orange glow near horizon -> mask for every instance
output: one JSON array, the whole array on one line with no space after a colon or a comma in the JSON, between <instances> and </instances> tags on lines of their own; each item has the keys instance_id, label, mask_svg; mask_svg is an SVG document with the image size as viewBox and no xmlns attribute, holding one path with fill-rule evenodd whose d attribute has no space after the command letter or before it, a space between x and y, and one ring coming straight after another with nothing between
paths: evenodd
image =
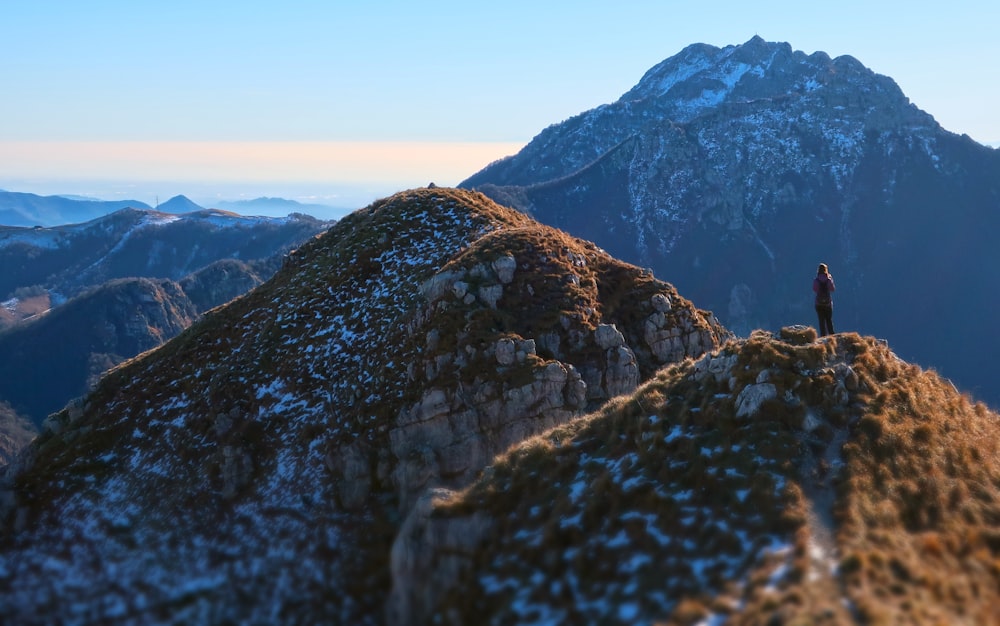
<instances>
[{"instance_id":1,"label":"orange glow near horizon","mask_svg":"<svg viewBox=\"0 0 1000 626\"><path fill-rule=\"evenodd\" d=\"M396 182L414 184L434 183L444 186L454 186L495 160L514 154L523 147L523 143L479 142L395 142L209 141L199 142L171 141L61 141L39 142L0 142L0 169L6 177L49 179L158 180L186 180L204 182L298 182L315 181L361 183Z\"/></svg>"}]
</instances>

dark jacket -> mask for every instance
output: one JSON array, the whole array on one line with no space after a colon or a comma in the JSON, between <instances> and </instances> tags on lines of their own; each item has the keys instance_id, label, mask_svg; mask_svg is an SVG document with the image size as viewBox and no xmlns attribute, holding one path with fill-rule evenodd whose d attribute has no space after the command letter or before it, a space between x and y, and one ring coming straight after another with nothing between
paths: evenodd
<instances>
[{"instance_id":1,"label":"dark jacket","mask_svg":"<svg viewBox=\"0 0 1000 626\"><path fill-rule=\"evenodd\" d=\"M819 273L815 278L813 284L813 291L816 293L815 306L832 306L833 302L832 298L832 294L835 290L835 286L832 275ZM825 295L821 287L824 283L827 287Z\"/></svg>"}]
</instances>

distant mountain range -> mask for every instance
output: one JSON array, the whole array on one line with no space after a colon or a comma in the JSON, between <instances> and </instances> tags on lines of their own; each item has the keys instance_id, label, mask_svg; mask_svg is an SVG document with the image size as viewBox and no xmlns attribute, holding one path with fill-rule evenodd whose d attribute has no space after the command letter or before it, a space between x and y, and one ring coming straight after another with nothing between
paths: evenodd
<instances>
[{"instance_id":1,"label":"distant mountain range","mask_svg":"<svg viewBox=\"0 0 1000 626\"><path fill-rule=\"evenodd\" d=\"M214 203L215 208L232 211L244 215L262 215L281 216L293 213L302 213L322 219L340 219L359 207L347 208L315 203L304 203L284 198L260 197L255 199L232 201L221 201Z\"/></svg>"},{"instance_id":2,"label":"distant mountain range","mask_svg":"<svg viewBox=\"0 0 1000 626\"><path fill-rule=\"evenodd\" d=\"M7 298L18 288L37 286L63 297L69 297L111 279L129 277L151 277L177 280L220 259L230 258L248 261L268 257L327 228L330 224L302 214L284 218L248 217L222 211L199 209L192 212L172 213L151 210L123 209L88 222L47 228L0 227L0 263L6 270L0 277L0 297ZM160 206L188 207L190 202L182 198Z\"/></svg>"},{"instance_id":3,"label":"distant mountain range","mask_svg":"<svg viewBox=\"0 0 1000 626\"><path fill-rule=\"evenodd\" d=\"M1000 152L946 131L908 100L892 79L871 72L853 57L803 53L756 37L741 45L722 48L696 43L654 67L620 99L544 129L520 153L491 165L462 183L550 224L592 241L618 257L665 276L739 335L793 323L816 325L811 284L819 262L828 263L836 281L834 328L883 336L906 358L937 369L965 390L1000 407L1000 388L995 383L1000 335L991 332L1000 294L993 286L1000 255L994 233L1000 232Z\"/></svg>"},{"instance_id":4,"label":"distant mountain range","mask_svg":"<svg viewBox=\"0 0 1000 626\"><path fill-rule=\"evenodd\" d=\"M138 200L104 201L85 197L56 195L46 196L0 190L0 225L32 227L37 226L49 227L86 222L125 208L144 210L153 209L166 213L187 213L207 209L181 194L153 207ZM257 199L232 201L221 200L213 203L211 208L225 210L247 216L260 216L283 217L293 213L299 213L312 216L322 220L339 219L354 209L315 203L307 204L283 198L262 197Z\"/></svg>"},{"instance_id":5,"label":"distant mountain range","mask_svg":"<svg viewBox=\"0 0 1000 626\"><path fill-rule=\"evenodd\" d=\"M149 205L135 200L107 201L61 196L40 196L35 194L4 191L0 191L0 225L33 227L34 226L53 226L86 222L125 208L150 209Z\"/></svg>"}]
</instances>

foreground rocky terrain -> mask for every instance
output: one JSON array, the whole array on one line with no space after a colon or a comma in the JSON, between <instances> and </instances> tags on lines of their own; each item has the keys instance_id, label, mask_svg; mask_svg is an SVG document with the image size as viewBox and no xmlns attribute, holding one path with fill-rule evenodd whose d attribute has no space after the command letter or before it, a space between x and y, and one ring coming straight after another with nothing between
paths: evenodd
<instances>
[{"instance_id":1,"label":"foreground rocky terrain","mask_svg":"<svg viewBox=\"0 0 1000 626\"><path fill-rule=\"evenodd\" d=\"M715 350L731 337L714 319L646 270L615 260L596 247L495 204L479 193L426 188L402 193L356 212L296 251L273 278L245 296L210 312L175 339L112 370L90 395L51 417L36 442L9 468L0 496L0 601L11 620L26 623L383 623L392 582L389 559L398 529L428 488L462 488L510 446L634 390L662 367Z\"/></svg>"},{"instance_id":2,"label":"foreground rocky terrain","mask_svg":"<svg viewBox=\"0 0 1000 626\"><path fill-rule=\"evenodd\" d=\"M851 333L816 340L815 330L789 328L779 337L760 332L698 358L665 368L635 392L610 401L602 410L528 440L502 456L473 485L459 492L441 489L426 494L403 526L393 549L392 623L648 624L1000 624L1000 548L995 525L1000 516L1000 416L970 401L939 376L899 360L883 343Z\"/></svg>"}]
</instances>

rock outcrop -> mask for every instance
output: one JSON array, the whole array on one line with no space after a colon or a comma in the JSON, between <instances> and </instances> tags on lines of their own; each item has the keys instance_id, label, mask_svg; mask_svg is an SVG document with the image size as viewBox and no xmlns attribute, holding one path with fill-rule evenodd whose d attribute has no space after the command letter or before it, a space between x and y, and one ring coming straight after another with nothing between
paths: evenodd
<instances>
[{"instance_id":1,"label":"rock outcrop","mask_svg":"<svg viewBox=\"0 0 1000 626\"><path fill-rule=\"evenodd\" d=\"M403 512L429 486L457 487L468 483L493 457L526 438L567 421L613 397L634 391L641 381L663 365L699 355L730 335L709 314L696 310L669 285L652 279L644 270L618 265L590 244L529 229L519 229L485 235L419 286L423 300L406 326L408 383L422 391L399 411L388 431L388 452L356 441L330 456L340 486L339 501L349 508L363 503L366 490L377 484L393 484ZM627 299L615 308L605 301L610 290Z\"/></svg>"}]
</instances>

